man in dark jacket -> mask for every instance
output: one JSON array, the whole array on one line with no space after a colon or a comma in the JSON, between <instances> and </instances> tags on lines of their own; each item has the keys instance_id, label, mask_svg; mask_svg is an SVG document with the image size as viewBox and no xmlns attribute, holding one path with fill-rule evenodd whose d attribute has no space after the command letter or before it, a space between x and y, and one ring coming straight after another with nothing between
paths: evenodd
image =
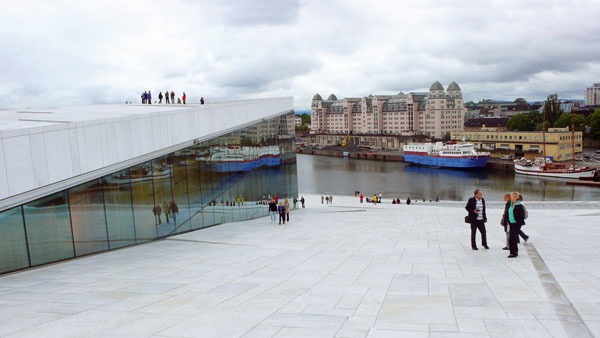
<instances>
[{"instance_id":1,"label":"man in dark jacket","mask_svg":"<svg viewBox=\"0 0 600 338\"><path fill-rule=\"evenodd\" d=\"M485 224L487 221L486 212L485 201L482 196L482 193L478 188L474 193L475 196L469 199L467 204L465 208L468 211L471 228L471 245L473 250L478 250L475 239L477 230L478 228L481 234L482 246L486 249L490 249L487 245L486 232Z\"/></svg>"},{"instance_id":2,"label":"man in dark jacket","mask_svg":"<svg viewBox=\"0 0 600 338\"><path fill-rule=\"evenodd\" d=\"M162 104L163 95L162 92L160 92L158 97L159 99L159 104Z\"/></svg>"}]
</instances>

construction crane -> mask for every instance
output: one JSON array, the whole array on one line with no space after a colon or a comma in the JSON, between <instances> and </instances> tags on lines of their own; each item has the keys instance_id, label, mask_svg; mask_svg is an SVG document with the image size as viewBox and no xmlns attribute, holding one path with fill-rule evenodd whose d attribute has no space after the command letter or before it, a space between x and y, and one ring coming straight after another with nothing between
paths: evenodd
<instances>
[{"instance_id":1,"label":"construction crane","mask_svg":"<svg viewBox=\"0 0 600 338\"><path fill-rule=\"evenodd\" d=\"M346 136L342 144L340 145L344 147L347 146L348 143L347 143L349 139L349 135L346 135Z\"/></svg>"}]
</instances>

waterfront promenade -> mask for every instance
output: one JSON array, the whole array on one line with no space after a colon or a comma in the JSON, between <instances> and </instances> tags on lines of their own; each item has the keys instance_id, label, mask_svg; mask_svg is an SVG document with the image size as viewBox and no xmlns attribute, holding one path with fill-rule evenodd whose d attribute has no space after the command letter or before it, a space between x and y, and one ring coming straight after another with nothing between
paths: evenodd
<instances>
[{"instance_id":1,"label":"waterfront promenade","mask_svg":"<svg viewBox=\"0 0 600 338\"><path fill-rule=\"evenodd\" d=\"M524 229L531 237L530 243L520 247L519 258L509 260L503 248L505 238L499 223L501 209L488 208L488 239L490 250L471 251L469 240L469 226L463 223L465 212L460 202L391 205L387 199L381 205L359 204L356 197L334 196L333 205L321 205L319 195L305 195L308 208L292 211L290 224L279 226L264 218L226 224L142 245L86 257L0 277L0 336L29 337L392 337L570 337L600 336L600 233L597 228L600 221L597 203L530 203L528 220Z\"/></svg>"}]
</instances>

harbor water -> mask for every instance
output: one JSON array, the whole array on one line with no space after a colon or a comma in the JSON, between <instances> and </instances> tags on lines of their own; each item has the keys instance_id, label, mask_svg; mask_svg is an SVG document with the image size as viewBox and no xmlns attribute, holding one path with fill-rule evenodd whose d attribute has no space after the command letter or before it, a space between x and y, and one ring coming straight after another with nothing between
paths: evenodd
<instances>
[{"instance_id":1,"label":"harbor water","mask_svg":"<svg viewBox=\"0 0 600 338\"><path fill-rule=\"evenodd\" d=\"M392 162L365 160L302 154L297 154L298 183L300 192L317 194L346 195L354 195L354 191L358 190L369 198L381 192L384 198L398 198L404 201L409 197L414 200L418 199L435 200L437 195L442 200L464 201L473 195L473 191L478 188L482 190L487 200L502 200L505 193L515 191L521 192L526 200L546 201L551 200L580 201L600 201L600 189L595 187L575 186L567 185L564 179L545 178L517 175L511 172L476 169L467 170L431 168L411 165L403 162Z\"/></svg>"}]
</instances>

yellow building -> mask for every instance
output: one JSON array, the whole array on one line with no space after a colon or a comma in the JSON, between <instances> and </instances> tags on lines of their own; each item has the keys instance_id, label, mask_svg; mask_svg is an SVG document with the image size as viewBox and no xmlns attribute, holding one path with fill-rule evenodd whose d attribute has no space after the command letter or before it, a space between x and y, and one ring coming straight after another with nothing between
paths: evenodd
<instances>
[{"instance_id":1,"label":"yellow building","mask_svg":"<svg viewBox=\"0 0 600 338\"><path fill-rule=\"evenodd\" d=\"M451 133L452 140L469 142L474 144L475 148L484 151L490 152L491 157L512 156L515 158L525 157L530 158L543 157L543 137L541 131L499 131L494 128L482 128L482 131L475 131L455 132ZM567 126L566 128L550 128L546 133L546 156L551 157L555 161L565 161L572 160L573 146L572 133ZM582 136L582 132L574 132L575 154L581 154L583 141Z\"/></svg>"}]
</instances>

